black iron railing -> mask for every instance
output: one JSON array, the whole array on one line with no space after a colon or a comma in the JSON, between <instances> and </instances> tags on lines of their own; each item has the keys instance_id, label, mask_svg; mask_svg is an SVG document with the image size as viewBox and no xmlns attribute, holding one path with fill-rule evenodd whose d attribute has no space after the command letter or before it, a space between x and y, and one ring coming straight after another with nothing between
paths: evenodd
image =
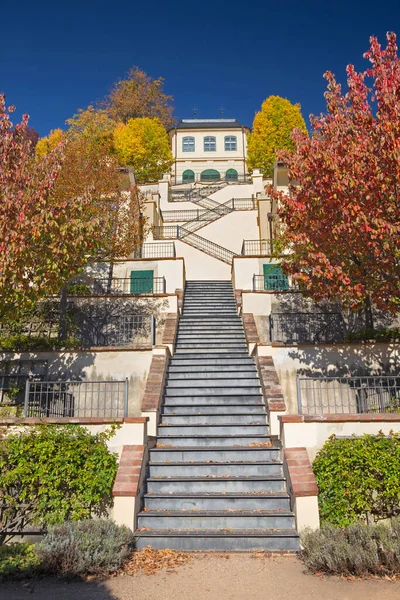
<instances>
[{"instance_id":1,"label":"black iron railing","mask_svg":"<svg viewBox=\"0 0 400 600\"><path fill-rule=\"evenodd\" d=\"M61 417L102 417L107 418L128 416L128 379L120 381L58 381L32 382L28 380L26 383L24 409L24 417L54 418Z\"/></svg>"},{"instance_id":2,"label":"black iron railing","mask_svg":"<svg viewBox=\"0 0 400 600\"><path fill-rule=\"evenodd\" d=\"M68 292L68 296L91 296L114 295L135 295L164 294L166 290L166 284L165 277L141 278L128 277L124 278L112 277L114 278L97 278L76 286L72 286Z\"/></svg>"},{"instance_id":3,"label":"black iron railing","mask_svg":"<svg viewBox=\"0 0 400 600\"><path fill-rule=\"evenodd\" d=\"M83 347L127 347L150 346L155 345L155 340L156 324L154 315L146 314L123 314L121 315L112 315L96 316L89 315L80 320L78 331Z\"/></svg>"},{"instance_id":4,"label":"black iron railing","mask_svg":"<svg viewBox=\"0 0 400 600\"><path fill-rule=\"evenodd\" d=\"M279 292L286 291L292 291L298 289L297 287L289 282L288 277L282 274L272 274L260 275L253 275L253 291L268 291L272 292L275 291Z\"/></svg>"},{"instance_id":5,"label":"black iron railing","mask_svg":"<svg viewBox=\"0 0 400 600\"><path fill-rule=\"evenodd\" d=\"M229 250L196 234L180 226L180 238L194 247L208 254L213 257L218 259L226 263L231 264L233 259L236 254Z\"/></svg>"},{"instance_id":6,"label":"black iron railing","mask_svg":"<svg viewBox=\"0 0 400 600\"><path fill-rule=\"evenodd\" d=\"M345 323L342 314L338 312L322 313L292 312L278 313L272 312L269 317L270 342L295 343L329 343L340 342L344 340L345 330Z\"/></svg>"},{"instance_id":7,"label":"black iron railing","mask_svg":"<svg viewBox=\"0 0 400 600\"><path fill-rule=\"evenodd\" d=\"M400 376L376 376L322 377L297 377L298 408L299 414L373 414L400 413Z\"/></svg>"},{"instance_id":8,"label":"black iron railing","mask_svg":"<svg viewBox=\"0 0 400 600\"><path fill-rule=\"evenodd\" d=\"M243 240L242 248L241 253L244 256L266 256L272 254L273 250L273 245L272 240L268 239L264 239L262 240Z\"/></svg>"},{"instance_id":9,"label":"black iron railing","mask_svg":"<svg viewBox=\"0 0 400 600\"><path fill-rule=\"evenodd\" d=\"M172 222L176 223L181 222L186 222L194 220L201 221L208 219L203 216L209 211L205 209L195 209L193 210L182 210L162 211L162 218L164 222Z\"/></svg>"},{"instance_id":10,"label":"black iron railing","mask_svg":"<svg viewBox=\"0 0 400 600\"><path fill-rule=\"evenodd\" d=\"M144 243L141 248L136 249L134 252L134 258L174 258L176 255L175 248L175 244L172 242L148 243Z\"/></svg>"}]
</instances>

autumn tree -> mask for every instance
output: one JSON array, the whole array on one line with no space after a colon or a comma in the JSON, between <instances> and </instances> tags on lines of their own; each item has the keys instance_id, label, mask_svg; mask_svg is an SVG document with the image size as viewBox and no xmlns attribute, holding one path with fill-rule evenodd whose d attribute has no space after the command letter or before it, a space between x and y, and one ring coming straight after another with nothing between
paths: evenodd
<instances>
[{"instance_id":1,"label":"autumn tree","mask_svg":"<svg viewBox=\"0 0 400 600\"><path fill-rule=\"evenodd\" d=\"M370 61L370 68L363 72L356 72L353 65L347 66L348 90L344 94L331 71L324 74L328 83L326 94L327 114L311 118L314 133L310 138L300 129L293 134L296 151L281 153L280 158L287 163L291 183L289 195L277 194L282 228L279 243L281 252L290 252L283 266L300 283L307 294L318 300L337 300L354 309L366 308L367 327L373 326L370 304L395 313L400 310L400 196L400 61L397 54L396 36L391 32L387 36L387 47L383 50L375 37L371 37L369 51L363 56Z\"/></svg>"},{"instance_id":2,"label":"autumn tree","mask_svg":"<svg viewBox=\"0 0 400 600\"><path fill-rule=\"evenodd\" d=\"M119 165L117 159L105 153L102 146L93 143L90 138L82 136L72 140L63 139L47 154L35 158L30 151L30 143L26 135L28 116L24 115L22 122L13 127L10 118L11 109L6 109L4 95L0 97L0 317L12 316L32 306L42 297L59 292L61 287L90 260L128 255L140 241L140 198L135 190L123 195L119 188Z\"/></svg>"},{"instance_id":3,"label":"autumn tree","mask_svg":"<svg viewBox=\"0 0 400 600\"><path fill-rule=\"evenodd\" d=\"M166 95L163 89L164 82L163 78L154 79L137 67L132 67L128 73L127 77L115 83L109 95L103 103L106 110L109 115L114 121L126 124L131 119L135 119L144 117L155 118L167 129L173 126L175 122L173 115L172 96Z\"/></svg>"},{"instance_id":4,"label":"autumn tree","mask_svg":"<svg viewBox=\"0 0 400 600\"><path fill-rule=\"evenodd\" d=\"M304 119L301 113L301 108L300 104L293 104L287 99L277 96L269 96L262 104L262 108L255 116L253 123L252 131L248 137L248 151L247 164L249 169L259 168L266 177L271 177L273 170L273 165L277 158L277 152L283 149L294 150L295 144L291 136L293 129L297 128L306 133L307 131Z\"/></svg>"},{"instance_id":5,"label":"autumn tree","mask_svg":"<svg viewBox=\"0 0 400 600\"><path fill-rule=\"evenodd\" d=\"M114 133L114 140L115 150L119 159L122 164L134 167L137 182L158 179L171 168L173 161L168 135L161 123L157 119L145 118L131 119L125 124L120 124L116 129Z\"/></svg>"},{"instance_id":6,"label":"autumn tree","mask_svg":"<svg viewBox=\"0 0 400 600\"><path fill-rule=\"evenodd\" d=\"M100 144L106 152L113 153L113 133L118 123L112 119L106 110L89 105L87 109L78 109L78 112L70 118L65 121L68 126L66 133L69 139L75 139L82 136L91 139L93 143Z\"/></svg>"},{"instance_id":7,"label":"autumn tree","mask_svg":"<svg viewBox=\"0 0 400 600\"><path fill-rule=\"evenodd\" d=\"M39 139L37 142L35 149L36 154L39 158L47 155L54 149L55 149L62 140L64 135L62 129L58 128L60 129L51 130L49 135Z\"/></svg>"}]
</instances>

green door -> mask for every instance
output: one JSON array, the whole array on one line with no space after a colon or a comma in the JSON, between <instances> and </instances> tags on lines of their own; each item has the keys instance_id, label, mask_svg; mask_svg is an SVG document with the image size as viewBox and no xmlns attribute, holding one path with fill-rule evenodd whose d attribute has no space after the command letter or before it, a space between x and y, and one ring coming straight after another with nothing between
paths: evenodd
<instances>
[{"instance_id":1,"label":"green door","mask_svg":"<svg viewBox=\"0 0 400 600\"><path fill-rule=\"evenodd\" d=\"M281 291L289 289L288 277L284 275L280 266L281 265L269 264L263 264L264 280L264 290L276 290Z\"/></svg>"},{"instance_id":2,"label":"green door","mask_svg":"<svg viewBox=\"0 0 400 600\"><path fill-rule=\"evenodd\" d=\"M131 294L152 294L153 292L154 270L144 270L142 271L131 271L130 290Z\"/></svg>"}]
</instances>

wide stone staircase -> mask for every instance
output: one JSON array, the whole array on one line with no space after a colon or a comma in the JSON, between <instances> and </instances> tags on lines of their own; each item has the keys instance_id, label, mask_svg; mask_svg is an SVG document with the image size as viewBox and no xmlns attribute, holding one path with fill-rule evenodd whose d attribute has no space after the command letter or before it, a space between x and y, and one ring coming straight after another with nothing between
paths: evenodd
<instances>
[{"instance_id":1,"label":"wide stone staircase","mask_svg":"<svg viewBox=\"0 0 400 600\"><path fill-rule=\"evenodd\" d=\"M283 473L280 444L270 438L260 385L254 361L248 354L242 323L238 316L231 283L227 281L191 281L186 284L183 308L174 355L170 362L156 446L150 450L150 464L143 510L138 517L137 546L189 550L238 550L261 549L273 551L299 550L299 540L290 506Z\"/></svg>"}]
</instances>

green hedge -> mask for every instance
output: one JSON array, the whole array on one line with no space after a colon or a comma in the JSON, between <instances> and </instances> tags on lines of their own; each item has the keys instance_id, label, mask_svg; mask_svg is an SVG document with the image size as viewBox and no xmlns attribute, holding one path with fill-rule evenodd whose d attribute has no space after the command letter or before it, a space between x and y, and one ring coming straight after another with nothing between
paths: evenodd
<instances>
[{"instance_id":1,"label":"green hedge","mask_svg":"<svg viewBox=\"0 0 400 600\"><path fill-rule=\"evenodd\" d=\"M342 527L361 520L372 522L400 515L400 438L396 433L386 436L381 432L377 435L365 435L360 438L337 438L333 436L326 442L313 463L313 469L319 489L319 506L321 521Z\"/></svg>"}]
</instances>

